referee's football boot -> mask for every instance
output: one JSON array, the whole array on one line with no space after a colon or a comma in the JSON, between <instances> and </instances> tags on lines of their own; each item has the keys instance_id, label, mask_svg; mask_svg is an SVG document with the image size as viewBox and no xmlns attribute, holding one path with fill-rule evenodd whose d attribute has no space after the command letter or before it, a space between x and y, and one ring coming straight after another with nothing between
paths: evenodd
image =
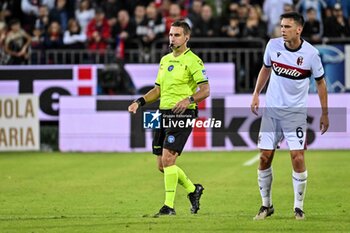
<instances>
[{"instance_id":1,"label":"referee's football boot","mask_svg":"<svg viewBox=\"0 0 350 233\"><path fill-rule=\"evenodd\" d=\"M295 208L294 211L295 219L298 220L304 220L305 218L305 213L299 208Z\"/></svg>"},{"instance_id":2,"label":"referee's football boot","mask_svg":"<svg viewBox=\"0 0 350 233\"><path fill-rule=\"evenodd\" d=\"M253 219L254 220L263 220L269 216L271 216L274 212L274 210L273 205L269 207L261 206L258 213L257 214Z\"/></svg>"},{"instance_id":3,"label":"referee's football boot","mask_svg":"<svg viewBox=\"0 0 350 233\"><path fill-rule=\"evenodd\" d=\"M200 208L199 209L200 203L200 201L199 203L202 194L203 194L204 187L200 184L193 184L195 185L195 189L194 192L188 194L188 197L190 201L191 205L191 209L190 209L192 214L196 214Z\"/></svg>"},{"instance_id":4,"label":"referee's football boot","mask_svg":"<svg viewBox=\"0 0 350 233\"><path fill-rule=\"evenodd\" d=\"M176 215L176 213L174 209L166 205L164 205L155 216L156 217L167 215Z\"/></svg>"}]
</instances>

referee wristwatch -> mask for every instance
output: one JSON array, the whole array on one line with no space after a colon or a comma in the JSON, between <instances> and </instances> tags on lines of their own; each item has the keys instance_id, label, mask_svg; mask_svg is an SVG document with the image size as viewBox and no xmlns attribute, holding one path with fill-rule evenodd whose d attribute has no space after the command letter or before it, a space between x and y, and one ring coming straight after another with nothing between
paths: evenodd
<instances>
[{"instance_id":1,"label":"referee wristwatch","mask_svg":"<svg viewBox=\"0 0 350 233\"><path fill-rule=\"evenodd\" d=\"M190 102L190 104L196 103L195 102L194 97L193 96L189 96L188 98Z\"/></svg>"}]
</instances>

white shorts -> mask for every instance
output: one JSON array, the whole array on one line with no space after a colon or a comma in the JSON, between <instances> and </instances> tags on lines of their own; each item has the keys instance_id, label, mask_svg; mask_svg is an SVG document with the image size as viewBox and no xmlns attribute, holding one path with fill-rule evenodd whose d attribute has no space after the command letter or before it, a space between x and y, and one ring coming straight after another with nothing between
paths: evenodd
<instances>
[{"instance_id":1,"label":"white shorts","mask_svg":"<svg viewBox=\"0 0 350 233\"><path fill-rule=\"evenodd\" d=\"M284 138L286 139L288 146L290 150L302 150L306 149L306 135L307 125L306 121L300 120L295 122L288 120L280 120L267 116L263 116L262 118L259 135L258 142L258 148L260 149L273 150L277 148L279 143Z\"/></svg>"}]
</instances>

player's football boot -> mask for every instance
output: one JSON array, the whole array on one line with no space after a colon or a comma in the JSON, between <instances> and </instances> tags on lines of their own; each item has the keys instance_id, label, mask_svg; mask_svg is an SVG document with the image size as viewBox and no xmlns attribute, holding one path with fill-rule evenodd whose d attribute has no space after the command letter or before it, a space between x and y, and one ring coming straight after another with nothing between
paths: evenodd
<instances>
[{"instance_id":1,"label":"player's football boot","mask_svg":"<svg viewBox=\"0 0 350 233\"><path fill-rule=\"evenodd\" d=\"M195 189L194 192L188 194L188 197L190 201L191 205L191 209L190 209L192 214L196 214L200 208L199 209L200 203L200 201L199 203L202 194L203 194L204 187L200 184L193 184L195 185Z\"/></svg>"},{"instance_id":2,"label":"player's football boot","mask_svg":"<svg viewBox=\"0 0 350 233\"><path fill-rule=\"evenodd\" d=\"M174 209L169 207L169 206L164 205L159 211L156 215L155 213L155 217L157 217L165 215L176 215L176 213Z\"/></svg>"},{"instance_id":3,"label":"player's football boot","mask_svg":"<svg viewBox=\"0 0 350 233\"><path fill-rule=\"evenodd\" d=\"M257 214L253 219L256 220L263 220L269 216L271 216L274 212L274 210L273 205L269 207L261 206L258 213Z\"/></svg>"},{"instance_id":4,"label":"player's football boot","mask_svg":"<svg viewBox=\"0 0 350 233\"><path fill-rule=\"evenodd\" d=\"M304 220L305 218L305 213L299 208L295 208L294 213L296 221L297 220Z\"/></svg>"}]
</instances>

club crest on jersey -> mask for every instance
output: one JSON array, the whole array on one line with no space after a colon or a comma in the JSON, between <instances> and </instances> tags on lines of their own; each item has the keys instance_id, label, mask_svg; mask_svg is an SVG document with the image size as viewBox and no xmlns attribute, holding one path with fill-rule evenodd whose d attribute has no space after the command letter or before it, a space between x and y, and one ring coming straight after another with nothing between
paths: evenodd
<instances>
[{"instance_id":1,"label":"club crest on jersey","mask_svg":"<svg viewBox=\"0 0 350 233\"><path fill-rule=\"evenodd\" d=\"M172 71L174 69L174 65L170 65L168 68L168 71Z\"/></svg>"},{"instance_id":2,"label":"club crest on jersey","mask_svg":"<svg viewBox=\"0 0 350 233\"><path fill-rule=\"evenodd\" d=\"M297 59L297 65L301 66L303 63L303 57L301 56L300 55Z\"/></svg>"},{"instance_id":3,"label":"club crest on jersey","mask_svg":"<svg viewBox=\"0 0 350 233\"><path fill-rule=\"evenodd\" d=\"M282 54L279 52L277 52L277 58Z\"/></svg>"}]
</instances>

